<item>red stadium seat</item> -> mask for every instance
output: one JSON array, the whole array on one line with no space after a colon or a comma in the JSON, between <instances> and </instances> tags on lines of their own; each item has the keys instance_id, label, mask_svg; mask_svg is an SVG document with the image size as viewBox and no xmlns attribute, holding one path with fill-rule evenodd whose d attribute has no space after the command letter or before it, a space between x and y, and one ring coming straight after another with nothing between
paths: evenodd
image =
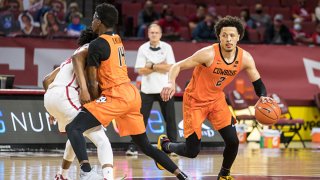
<instances>
[{"instance_id":1,"label":"red stadium seat","mask_svg":"<svg viewBox=\"0 0 320 180\"><path fill-rule=\"evenodd\" d=\"M292 18L292 14L290 8L288 7L273 7L271 8L270 9L270 14L273 18L274 16L274 15L278 14L282 14L285 21L286 20L290 20Z\"/></svg>"},{"instance_id":2,"label":"red stadium seat","mask_svg":"<svg viewBox=\"0 0 320 180\"><path fill-rule=\"evenodd\" d=\"M238 16L239 17L240 16L240 12L246 7L232 6L230 6L228 9L228 15L234 16Z\"/></svg>"},{"instance_id":3,"label":"red stadium seat","mask_svg":"<svg viewBox=\"0 0 320 180\"><path fill-rule=\"evenodd\" d=\"M182 16L186 16L190 15L186 13L188 12L185 11L185 5L183 4L173 4L169 6L171 7L173 11L175 16L177 17Z\"/></svg>"},{"instance_id":4,"label":"red stadium seat","mask_svg":"<svg viewBox=\"0 0 320 180\"><path fill-rule=\"evenodd\" d=\"M142 8L142 4L140 3L132 3L124 2L122 5L122 14L127 18L131 17L132 19L133 17L133 26L136 27L137 27L137 23L138 15L139 12Z\"/></svg>"},{"instance_id":5,"label":"red stadium seat","mask_svg":"<svg viewBox=\"0 0 320 180\"><path fill-rule=\"evenodd\" d=\"M191 39L191 35L188 27L184 26L182 27L180 27L180 33L182 40L190 40Z\"/></svg>"},{"instance_id":6,"label":"red stadium seat","mask_svg":"<svg viewBox=\"0 0 320 180\"><path fill-rule=\"evenodd\" d=\"M280 0L261 0L261 2L263 6L274 7L280 7L281 5L281 4Z\"/></svg>"},{"instance_id":7,"label":"red stadium seat","mask_svg":"<svg viewBox=\"0 0 320 180\"><path fill-rule=\"evenodd\" d=\"M304 120L302 119L294 119L291 114L289 110L288 106L285 100L276 94L274 93L270 95L278 104L281 110L282 116L274 126L281 132L281 136L280 140L282 144L283 142L285 146L285 148L287 148L294 137L297 134L304 148L306 147L304 142L299 132L299 131L302 127L304 123Z\"/></svg>"},{"instance_id":8,"label":"red stadium seat","mask_svg":"<svg viewBox=\"0 0 320 180\"><path fill-rule=\"evenodd\" d=\"M297 4L297 1L295 0L280 0L280 2L283 7L287 7L291 8L293 5Z\"/></svg>"},{"instance_id":9,"label":"red stadium seat","mask_svg":"<svg viewBox=\"0 0 320 180\"><path fill-rule=\"evenodd\" d=\"M301 23L302 27L302 30L308 34L311 34L315 32L316 30L316 23L314 22L303 22Z\"/></svg>"},{"instance_id":10,"label":"red stadium seat","mask_svg":"<svg viewBox=\"0 0 320 180\"><path fill-rule=\"evenodd\" d=\"M216 6L215 8L218 15L223 17L227 15L228 14L228 10L227 6Z\"/></svg>"},{"instance_id":11,"label":"red stadium seat","mask_svg":"<svg viewBox=\"0 0 320 180\"><path fill-rule=\"evenodd\" d=\"M261 43L261 39L260 34L257 30L248 28L247 30L249 38L249 41L252 43Z\"/></svg>"}]
</instances>

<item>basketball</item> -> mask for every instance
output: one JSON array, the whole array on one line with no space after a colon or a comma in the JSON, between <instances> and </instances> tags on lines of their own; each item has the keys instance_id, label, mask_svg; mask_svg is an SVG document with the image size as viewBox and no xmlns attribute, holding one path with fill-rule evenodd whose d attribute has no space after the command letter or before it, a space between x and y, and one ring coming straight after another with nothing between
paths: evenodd
<instances>
[{"instance_id":1,"label":"basketball","mask_svg":"<svg viewBox=\"0 0 320 180\"><path fill-rule=\"evenodd\" d=\"M275 102L270 103L268 102L262 103L262 102L260 99L255 108L255 114L256 120L260 123L264 125L272 125L276 123L280 117L281 113L281 111L277 103Z\"/></svg>"}]
</instances>

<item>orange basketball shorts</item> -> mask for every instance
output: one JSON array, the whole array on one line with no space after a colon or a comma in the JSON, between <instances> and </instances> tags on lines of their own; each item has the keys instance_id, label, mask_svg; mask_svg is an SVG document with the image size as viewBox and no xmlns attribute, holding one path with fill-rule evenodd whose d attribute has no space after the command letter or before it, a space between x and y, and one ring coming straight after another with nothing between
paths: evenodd
<instances>
[{"instance_id":1,"label":"orange basketball shorts","mask_svg":"<svg viewBox=\"0 0 320 180\"><path fill-rule=\"evenodd\" d=\"M100 98L96 99L96 100L84 105L85 108L96 117L99 122L104 126L108 126L113 119L115 119L120 136L134 135L141 134L145 132L145 127L142 114L140 113L141 103L141 99L140 94L137 88L133 85L129 83L125 83L120 85L103 91L101 94Z\"/></svg>"},{"instance_id":2,"label":"orange basketball shorts","mask_svg":"<svg viewBox=\"0 0 320 180\"><path fill-rule=\"evenodd\" d=\"M200 140L202 136L202 123L207 119L210 121L215 130L219 130L231 124L231 119L232 115L225 99L225 96L217 97L216 101L204 102L200 102L193 98L186 93L183 98L183 103L184 135L185 139L195 132Z\"/></svg>"}]
</instances>

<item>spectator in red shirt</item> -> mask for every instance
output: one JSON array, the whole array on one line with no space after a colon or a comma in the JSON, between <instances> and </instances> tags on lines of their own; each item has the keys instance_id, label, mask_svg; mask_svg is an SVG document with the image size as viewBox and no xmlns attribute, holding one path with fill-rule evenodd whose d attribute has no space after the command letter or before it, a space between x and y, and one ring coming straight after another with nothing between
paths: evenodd
<instances>
[{"instance_id":1,"label":"spectator in red shirt","mask_svg":"<svg viewBox=\"0 0 320 180\"><path fill-rule=\"evenodd\" d=\"M316 31L313 33L311 37L306 40L308 41L306 42L311 43L315 45L320 46L320 23L318 23L316 27Z\"/></svg>"},{"instance_id":2,"label":"spectator in red shirt","mask_svg":"<svg viewBox=\"0 0 320 180\"><path fill-rule=\"evenodd\" d=\"M315 18L312 17L315 16L311 13L313 12L311 11L307 8L306 7L306 0L297 0L298 4L294 5L292 8L292 15L294 19L301 19L303 21L311 21L315 19Z\"/></svg>"},{"instance_id":3,"label":"spectator in red shirt","mask_svg":"<svg viewBox=\"0 0 320 180\"><path fill-rule=\"evenodd\" d=\"M167 40L176 40L180 39L180 25L177 20L176 20L174 16L174 13L170 8L166 13L164 18L160 19L158 22L158 23L161 27L163 32L162 33L162 37Z\"/></svg>"}]
</instances>

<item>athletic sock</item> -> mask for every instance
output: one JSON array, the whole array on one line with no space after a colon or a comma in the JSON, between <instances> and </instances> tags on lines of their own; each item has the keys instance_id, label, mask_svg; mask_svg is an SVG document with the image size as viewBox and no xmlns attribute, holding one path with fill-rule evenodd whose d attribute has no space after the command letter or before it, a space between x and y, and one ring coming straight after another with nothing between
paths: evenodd
<instances>
[{"instance_id":1,"label":"athletic sock","mask_svg":"<svg viewBox=\"0 0 320 180\"><path fill-rule=\"evenodd\" d=\"M188 176L182 172L180 172L176 177L180 180L188 180Z\"/></svg>"},{"instance_id":2,"label":"athletic sock","mask_svg":"<svg viewBox=\"0 0 320 180\"><path fill-rule=\"evenodd\" d=\"M91 171L91 167L89 163L82 163L81 165L81 169L85 172L90 172Z\"/></svg>"},{"instance_id":3,"label":"athletic sock","mask_svg":"<svg viewBox=\"0 0 320 180\"><path fill-rule=\"evenodd\" d=\"M226 176L230 175L230 169L227 169L222 167L219 173L220 176Z\"/></svg>"},{"instance_id":4,"label":"athletic sock","mask_svg":"<svg viewBox=\"0 0 320 180\"><path fill-rule=\"evenodd\" d=\"M113 174L113 168L111 167L106 167L102 169L103 174L104 178L106 178L107 180L111 179L109 180L113 180L114 179Z\"/></svg>"}]
</instances>

